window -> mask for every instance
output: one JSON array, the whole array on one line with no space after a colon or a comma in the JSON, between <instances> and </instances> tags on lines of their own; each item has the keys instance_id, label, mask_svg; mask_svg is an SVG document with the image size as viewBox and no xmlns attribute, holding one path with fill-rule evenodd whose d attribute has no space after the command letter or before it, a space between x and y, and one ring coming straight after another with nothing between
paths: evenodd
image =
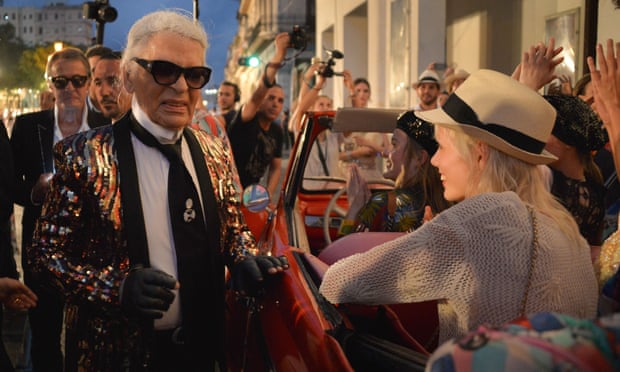
<instances>
[{"instance_id":1,"label":"window","mask_svg":"<svg viewBox=\"0 0 620 372\"><path fill-rule=\"evenodd\" d=\"M390 40L392 41L390 47L390 58L391 62L389 68L389 101L391 107L405 107L407 104L408 92L408 69L409 63L408 36L409 32L407 19L408 9L408 1L404 0L392 0L391 5Z\"/></svg>"}]
</instances>

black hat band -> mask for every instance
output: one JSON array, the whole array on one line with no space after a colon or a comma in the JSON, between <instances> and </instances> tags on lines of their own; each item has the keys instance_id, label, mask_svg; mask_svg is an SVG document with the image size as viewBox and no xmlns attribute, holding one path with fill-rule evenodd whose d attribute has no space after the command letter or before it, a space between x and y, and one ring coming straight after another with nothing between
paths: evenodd
<instances>
[{"instance_id":1,"label":"black hat band","mask_svg":"<svg viewBox=\"0 0 620 372\"><path fill-rule=\"evenodd\" d=\"M477 127L494 135L504 140L514 146L524 151L537 154L541 154L546 144L546 143L531 137L518 131L499 124L489 123L482 123L473 109L456 94L452 93L442 107L443 111L452 118L456 122Z\"/></svg>"}]
</instances>

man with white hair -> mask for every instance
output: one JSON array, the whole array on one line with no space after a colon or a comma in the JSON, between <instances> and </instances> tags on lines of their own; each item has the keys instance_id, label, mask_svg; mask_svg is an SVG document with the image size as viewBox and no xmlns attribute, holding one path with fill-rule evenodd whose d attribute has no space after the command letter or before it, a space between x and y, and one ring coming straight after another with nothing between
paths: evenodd
<instances>
[{"instance_id":1,"label":"man with white hair","mask_svg":"<svg viewBox=\"0 0 620 372\"><path fill-rule=\"evenodd\" d=\"M121 64L122 77L126 90L133 95L131 110L115 124L86 132L66 140L56 147L56 170L28 255L40 271L51 273L56 285L66 297L66 370L109 371L224 371L224 263L230 270L233 286L238 291L256 287L266 275L276 274L289 267L285 257L255 256L255 241L239 208L240 188L231 152L217 136L190 128L196 103L212 72L205 64L207 36L202 26L190 16L173 11L158 11L140 18L130 29Z\"/></svg>"}]
</instances>

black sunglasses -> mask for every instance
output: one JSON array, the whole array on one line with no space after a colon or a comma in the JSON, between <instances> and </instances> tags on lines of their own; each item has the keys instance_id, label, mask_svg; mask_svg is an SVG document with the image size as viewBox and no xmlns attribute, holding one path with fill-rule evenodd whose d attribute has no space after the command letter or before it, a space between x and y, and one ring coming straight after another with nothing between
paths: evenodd
<instances>
[{"instance_id":1,"label":"black sunglasses","mask_svg":"<svg viewBox=\"0 0 620 372\"><path fill-rule=\"evenodd\" d=\"M71 77L59 76L55 77L51 77L50 80L56 88L61 90L66 88L70 81L73 84L74 88L80 88L84 86L88 80L88 76L75 75Z\"/></svg>"},{"instance_id":2,"label":"black sunglasses","mask_svg":"<svg viewBox=\"0 0 620 372\"><path fill-rule=\"evenodd\" d=\"M170 62L158 60L150 61L134 57L132 59L146 70L151 73L156 83L166 86L174 84L179 78L182 73L188 86L188 87L194 89L199 89L206 85L210 78L211 72L210 68L201 66L184 68Z\"/></svg>"}]
</instances>

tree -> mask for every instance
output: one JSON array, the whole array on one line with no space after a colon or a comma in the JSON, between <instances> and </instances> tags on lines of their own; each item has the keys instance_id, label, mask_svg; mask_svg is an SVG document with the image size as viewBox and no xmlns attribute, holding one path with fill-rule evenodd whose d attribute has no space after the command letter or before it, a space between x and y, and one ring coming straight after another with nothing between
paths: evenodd
<instances>
[{"instance_id":1,"label":"tree","mask_svg":"<svg viewBox=\"0 0 620 372\"><path fill-rule=\"evenodd\" d=\"M45 76L45 72L48 56L54 52L54 48L52 44L43 46L38 46L32 49L28 49L23 52L19 61L19 72L22 82L21 86L30 87L37 89L46 89Z\"/></svg>"},{"instance_id":2,"label":"tree","mask_svg":"<svg viewBox=\"0 0 620 372\"><path fill-rule=\"evenodd\" d=\"M16 33L13 24L8 23L0 25L0 88L15 88L23 85L22 84L19 72L19 61L22 54L25 49L25 46L21 40L15 37Z\"/></svg>"}]
</instances>

